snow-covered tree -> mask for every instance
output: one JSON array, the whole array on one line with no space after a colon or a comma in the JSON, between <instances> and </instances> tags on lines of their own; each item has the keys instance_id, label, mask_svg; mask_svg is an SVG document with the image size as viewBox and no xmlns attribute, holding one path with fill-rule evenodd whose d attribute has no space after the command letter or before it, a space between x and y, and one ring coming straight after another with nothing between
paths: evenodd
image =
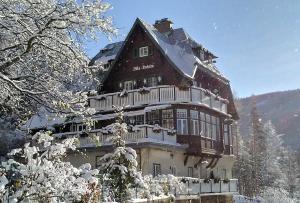
<instances>
[{"instance_id":1,"label":"snow-covered tree","mask_svg":"<svg viewBox=\"0 0 300 203\"><path fill-rule=\"evenodd\" d=\"M94 83L96 83L96 77L92 77L93 70L87 67L88 60L83 51L83 41L90 39L95 39L99 32L109 35L115 33L115 29L112 25L112 19L104 14L112 7L103 1L85 0L0 0L0 111L0 115L16 115L22 118L29 116L41 105L45 106L51 109L70 108L76 109L79 105L71 106L75 103L80 103L81 107L85 104L84 95L78 92L86 90Z\"/></svg>"},{"instance_id":2,"label":"snow-covered tree","mask_svg":"<svg viewBox=\"0 0 300 203\"><path fill-rule=\"evenodd\" d=\"M296 199L290 198L288 193L286 190L279 188L277 188L267 187L263 192L261 195L261 199L262 203L298 203L298 201Z\"/></svg>"},{"instance_id":3,"label":"snow-covered tree","mask_svg":"<svg viewBox=\"0 0 300 203\"><path fill-rule=\"evenodd\" d=\"M251 111L251 119L250 128L251 132L250 137L251 137L250 146L250 151L251 159L250 159L252 166L251 165L252 171L252 180L251 185L253 188L253 194L250 196L255 196L259 195L264 188L265 184L266 166L265 158L266 156L266 144L265 133L263 129L263 125L262 120L259 114L255 105L254 105Z\"/></svg>"},{"instance_id":4,"label":"snow-covered tree","mask_svg":"<svg viewBox=\"0 0 300 203\"><path fill-rule=\"evenodd\" d=\"M70 138L66 139L61 143L53 143L54 141L50 132L40 132L33 135L34 147L30 143L26 143L23 148L15 149L10 152L11 159L1 164L0 185L0 194L6 193L9 196L10 202L23 202L29 200L35 200L39 202L50 202L60 200L67 202L81 201L86 202L92 202L99 197L99 189L98 180L95 176L100 172L96 169L92 170L90 164L85 164L78 168L71 165L71 163L62 161L62 157L66 155L67 150L75 150L76 148L77 138Z\"/></svg>"},{"instance_id":5,"label":"snow-covered tree","mask_svg":"<svg viewBox=\"0 0 300 203\"><path fill-rule=\"evenodd\" d=\"M135 150L129 147L125 147L125 142L123 137L127 134L127 125L123 121L123 115L121 111L118 112L117 122L107 126L113 134L111 138L113 145L113 151L103 156L100 161L100 173L104 176L104 180L106 180L106 184L112 194L112 198L122 202L129 198L130 198L130 188L137 187L143 187L143 179L141 173L137 168L137 155Z\"/></svg>"},{"instance_id":6,"label":"snow-covered tree","mask_svg":"<svg viewBox=\"0 0 300 203\"><path fill-rule=\"evenodd\" d=\"M253 194L254 189L253 187L252 168L251 156L249 152L249 149L244 142L244 141L238 130L237 137L237 143L238 147L237 155L237 159L234 166L234 172L236 176L239 180L239 190L240 194L242 194L246 196L252 196Z\"/></svg>"},{"instance_id":7,"label":"snow-covered tree","mask_svg":"<svg viewBox=\"0 0 300 203\"><path fill-rule=\"evenodd\" d=\"M281 137L283 135L276 133L276 132L275 128L271 121L268 121L268 122L264 124L264 128L266 144L266 151L264 159L265 159L266 169L266 174L264 174L265 180L265 181L264 185L270 187L276 187L284 189L287 189L287 175L284 170L285 167L283 157L284 159L283 154L287 152L283 145L283 141Z\"/></svg>"}]
</instances>

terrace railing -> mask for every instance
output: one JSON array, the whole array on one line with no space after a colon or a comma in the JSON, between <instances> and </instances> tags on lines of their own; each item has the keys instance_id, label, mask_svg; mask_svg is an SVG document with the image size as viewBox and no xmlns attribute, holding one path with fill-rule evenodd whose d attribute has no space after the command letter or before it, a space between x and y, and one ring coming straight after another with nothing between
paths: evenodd
<instances>
[{"instance_id":1,"label":"terrace railing","mask_svg":"<svg viewBox=\"0 0 300 203\"><path fill-rule=\"evenodd\" d=\"M168 129L163 128L151 125L136 125L133 130L129 131L123 138L126 142L159 142L171 144L176 144L176 133ZM88 132L84 131L69 132L63 133L58 133L53 135L58 139L64 139L68 137L72 137L75 136L79 138L81 148L82 147L86 147L98 145L97 144L96 140L103 144L112 144L109 138L113 136L110 132L107 132L102 129L95 129L97 130L92 130Z\"/></svg>"},{"instance_id":2,"label":"terrace railing","mask_svg":"<svg viewBox=\"0 0 300 203\"><path fill-rule=\"evenodd\" d=\"M177 87L172 85L164 85L162 86L158 86L138 89L120 92L111 93L107 94L103 94L89 97L90 106L94 108L98 111L104 111L113 110L113 106L120 106L135 107L139 106L156 104L175 103L189 103L206 106L217 111L227 114L227 105L228 101L214 94L207 90L201 88L195 87L190 87L183 89Z\"/></svg>"}]
</instances>

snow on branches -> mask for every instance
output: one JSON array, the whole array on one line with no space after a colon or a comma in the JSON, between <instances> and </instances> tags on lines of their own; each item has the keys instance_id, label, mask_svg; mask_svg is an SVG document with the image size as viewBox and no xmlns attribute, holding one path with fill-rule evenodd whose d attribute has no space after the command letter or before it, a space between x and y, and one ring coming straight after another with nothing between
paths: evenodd
<instances>
[{"instance_id":1,"label":"snow on branches","mask_svg":"<svg viewBox=\"0 0 300 203\"><path fill-rule=\"evenodd\" d=\"M138 187L142 188L144 185L142 175L137 168L137 155L135 150L129 147L125 147L125 142L123 137L127 134L127 127L126 123L123 123L123 115L121 111L117 112L118 116L117 122L107 127L110 128L113 135L111 138L113 145L113 151L107 154L102 157L99 163L100 167L99 166L100 172L103 176L109 189L112 194L112 198L119 201L123 201L131 197L129 192L130 188Z\"/></svg>"},{"instance_id":2,"label":"snow on branches","mask_svg":"<svg viewBox=\"0 0 300 203\"><path fill-rule=\"evenodd\" d=\"M98 180L96 176L100 172L96 169L92 170L90 164L85 164L78 168L74 167L71 163L62 161L62 159L66 154L67 150L75 150L77 140L74 138L69 138L60 143L53 143L53 138L50 132L39 132L34 135L33 139L36 143L36 145L32 147L30 143L26 143L23 148L12 150L9 154L12 158L5 162L1 165L3 173L0 180L0 190L7 193L11 202L19 202L27 200L51 201L62 200L66 202L71 202L83 200L86 202L91 202L90 200L99 198Z\"/></svg>"},{"instance_id":3,"label":"snow on branches","mask_svg":"<svg viewBox=\"0 0 300 203\"><path fill-rule=\"evenodd\" d=\"M0 0L0 89L2 90L0 94L0 110L7 113L11 111L18 111L22 115L19 111L26 107L33 107L41 104L51 109L56 109L57 105L62 108L65 104L73 104L82 98L82 94L73 94L79 91L84 91L97 84L97 78L92 76L94 70L87 67L88 60L83 51L83 42L87 39L95 39L99 32L103 33L109 36L116 33L111 17L106 17L106 12L112 7L103 1L85 0L80 1L74 0Z\"/></svg>"}]
</instances>

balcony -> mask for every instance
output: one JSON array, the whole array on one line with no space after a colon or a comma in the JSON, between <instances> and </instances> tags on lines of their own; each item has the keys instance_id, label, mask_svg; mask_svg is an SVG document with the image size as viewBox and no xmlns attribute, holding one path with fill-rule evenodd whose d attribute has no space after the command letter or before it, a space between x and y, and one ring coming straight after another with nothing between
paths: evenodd
<instances>
[{"instance_id":1,"label":"balcony","mask_svg":"<svg viewBox=\"0 0 300 203\"><path fill-rule=\"evenodd\" d=\"M179 192L180 191L173 191L174 195L178 196L183 195L196 195L210 193L237 193L238 191L238 180L236 179L218 180L220 181L216 182L212 179L208 179L209 181L202 179L185 177L180 177L181 181L184 185L184 190Z\"/></svg>"},{"instance_id":2,"label":"balcony","mask_svg":"<svg viewBox=\"0 0 300 203\"><path fill-rule=\"evenodd\" d=\"M227 114L227 105L228 101L215 95L207 90L201 88L195 87L191 87L184 89L179 89L178 87L169 85L160 86L130 90L126 92L118 92L112 93L93 96L89 97L90 107L94 108L98 111L108 111L113 110L113 106L118 106L135 107L147 105L161 104L180 103L188 103L205 106L214 110L222 113Z\"/></svg>"},{"instance_id":3,"label":"balcony","mask_svg":"<svg viewBox=\"0 0 300 203\"><path fill-rule=\"evenodd\" d=\"M130 129L123 139L128 143L135 142L150 142L163 143L167 144L176 145L176 134L174 131L167 129L155 126L147 125L136 125L131 131ZM80 143L80 147L92 147L96 146L98 141L102 145L107 145L111 144L110 137L112 137L112 133L106 132L102 129L95 129L97 130L92 130L88 132L82 131L59 133L53 135L58 139L64 139L70 137L78 137Z\"/></svg>"}]
</instances>

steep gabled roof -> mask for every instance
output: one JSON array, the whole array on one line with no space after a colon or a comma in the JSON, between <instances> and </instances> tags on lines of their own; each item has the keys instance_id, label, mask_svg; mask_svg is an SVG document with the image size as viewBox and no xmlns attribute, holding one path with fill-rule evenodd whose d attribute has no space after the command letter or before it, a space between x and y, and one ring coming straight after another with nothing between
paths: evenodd
<instances>
[{"instance_id":1,"label":"steep gabled roof","mask_svg":"<svg viewBox=\"0 0 300 203\"><path fill-rule=\"evenodd\" d=\"M193 49L197 46L203 46L196 42L182 29L176 29L167 34L164 34L160 32L153 26L137 18L135 22L125 40L120 47L113 63L112 68L118 59L122 51L124 46L128 40L136 25L138 24L142 27L158 49L166 56L166 58L173 66L175 68L186 77L190 79L193 79L197 69L200 69L222 80L223 82L228 83L228 81L218 70L213 64L208 64L203 62L194 54ZM111 70L110 69L103 82L106 80Z\"/></svg>"}]
</instances>

